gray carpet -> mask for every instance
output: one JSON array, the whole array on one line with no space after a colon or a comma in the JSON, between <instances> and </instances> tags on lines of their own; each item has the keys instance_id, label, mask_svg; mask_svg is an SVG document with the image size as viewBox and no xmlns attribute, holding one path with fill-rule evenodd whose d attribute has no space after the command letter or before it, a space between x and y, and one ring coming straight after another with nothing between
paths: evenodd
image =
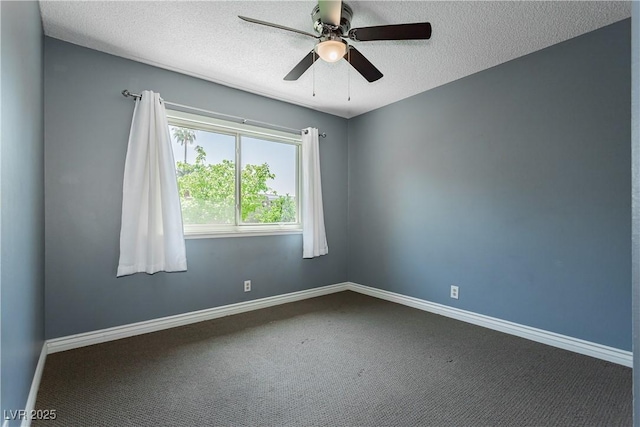
<instances>
[{"instance_id":1,"label":"gray carpet","mask_svg":"<svg viewBox=\"0 0 640 427\"><path fill-rule=\"evenodd\" d=\"M130 338L48 355L36 405L38 409L57 409L56 421L33 421L33 426L230 426L256 425L335 426L343 425L386 426L630 426L632 421L632 369L351 292L340 293Z\"/></svg>"}]
</instances>

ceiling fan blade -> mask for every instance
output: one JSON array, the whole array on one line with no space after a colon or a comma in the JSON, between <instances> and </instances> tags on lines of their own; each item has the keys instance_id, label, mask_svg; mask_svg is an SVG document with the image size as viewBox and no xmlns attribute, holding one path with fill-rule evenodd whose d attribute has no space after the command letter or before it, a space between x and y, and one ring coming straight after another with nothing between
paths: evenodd
<instances>
[{"instance_id":1,"label":"ceiling fan blade","mask_svg":"<svg viewBox=\"0 0 640 427\"><path fill-rule=\"evenodd\" d=\"M383 77L383 74L354 47L350 46L347 52L344 57L365 79L371 83L378 80Z\"/></svg>"},{"instance_id":2,"label":"ceiling fan blade","mask_svg":"<svg viewBox=\"0 0 640 427\"><path fill-rule=\"evenodd\" d=\"M322 23L331 25L337 27L340 25L342 9L342 0L319 0L318 3L320 12L320 16Z\"/></svg>"},{"instance_id":3,"label":"ceiling fan blade","mask_svg":"<svg viewBox=\"0 0 640 427\"><path fill-rule=\"evenodd\" d=\"M262 25L266 26L280 29L293 32L311 37L318 39L320 37L313 34L292 28L284 26L277 24L267 22L243 16L237 16L241 19L248 22Z\"/></svg>"},{"instance_id":4,"label":"ceiling fan blade","mask_svg":"<svg viewBox=\"0 0 640 427\"><path fill-rule=\"evenodd\" d=\"M303 58L283 79L287 81L292 81L296 80L303 75L306 70L312 66L319 56L313 50Z\"/></svg>"},{"instance_id":5,"label":"ceiling fan blade","mask_svg":"<svg viewBox=\"0 0 640 427\"><path fill-rule=\"evenodd\" d=\"M401 24L377 26L358 28L354 28L349 31L349 38L355 41L397 40L411 40L428 39L431 37L432 29L430 22L421 23Z\"/></svg>"}]
</instances>

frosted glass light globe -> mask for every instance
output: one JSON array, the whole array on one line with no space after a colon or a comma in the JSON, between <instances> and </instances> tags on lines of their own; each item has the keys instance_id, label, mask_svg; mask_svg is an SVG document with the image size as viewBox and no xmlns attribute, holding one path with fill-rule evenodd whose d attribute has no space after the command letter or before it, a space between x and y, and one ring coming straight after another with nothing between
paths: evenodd
<instances>
[{"instance_id":1,"label":"frosted glass light globe","mask_svg":"<svg viewBox=\"0 0 640 427\"><path fill-rule=\"evenodd\" d=\"M320 58L327 62L336 62L342 58L343 58L346 53L347 49L347 45L344 41L340 40L328 40L318 43L315 49Z\"/></svg>"}]
</instances>

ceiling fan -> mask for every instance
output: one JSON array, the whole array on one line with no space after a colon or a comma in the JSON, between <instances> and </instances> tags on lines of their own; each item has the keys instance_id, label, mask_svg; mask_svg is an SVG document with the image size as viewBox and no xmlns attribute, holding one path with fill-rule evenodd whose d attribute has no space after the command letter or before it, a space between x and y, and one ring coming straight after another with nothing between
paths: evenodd
<instances>
[{"instance_id":1,"label":"ceiling fan","mask_svg":"<svg viewBox=\"0 0 640 427\"><path fill-rule=\"evenodd\" d=\"M315 34L280 25L242 16L238 17L245 21L289 31L314 38L319 40L313 50L308 54L285 76L284 80L297 80L306 70L312 66L318 57L328 62L336 62L343 58L349 62L368 82L375 82L384 75L354 47L346 42L346 38L356 42L365 41L396 40L409 40L430 39L432 30L431 24L426 22L376 26L357 28L351 28L350 24L353 14L351 7L340 0L320 0L311 13Z\"/></svg>"}]
</instances>

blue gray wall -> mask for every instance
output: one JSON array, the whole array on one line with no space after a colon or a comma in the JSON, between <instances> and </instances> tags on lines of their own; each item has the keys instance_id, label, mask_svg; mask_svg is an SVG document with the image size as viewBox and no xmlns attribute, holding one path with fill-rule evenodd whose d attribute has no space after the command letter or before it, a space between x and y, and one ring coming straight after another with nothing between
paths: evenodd
<instances>
[{"instance_id":1,"label":"blue gray wall","mask_svg":"<svg viewBox=\"0 0 640 427\"><path fill-rule=\"evenodd\" d=\"M632 237L633 295L633 351L634 355L633 368L634 427L640 427L640 2L633 2L632 7L632 203L633 233Z\"/></svg>"},{"instance_id":2,"label":"blue gray wall","mask_svg":"<svg viewBox=\"0 0 640 427\"><path fill-rule=\"evenodd\" d=\"M349 120L349 277L351 281L626 350L631 350L631 290L630 31L629 19ZM451 283L460 286L460 300L448 296Z\"/></svg>"},{"instance_id":3,"label":"blue gray wall","mask_svg":"<svg viewBox=\"0 0 640 427\"><path fill-rule=\"evenodd\" d=\"M0 151L1 209L0 220L1 340L0 369L2 410L24 409L39 356L43 346L44 330L44 254L43 131L43 76L42 72L43 36L38 2L1 2L0 4L1 26L1 144Z\"/></svg>"},{"instance_id":4,"label":"blue gray wall","mask_svg":"<svg viewBox=\"0 0 640 427\"><path fill-rule=\"evenodd\" d=\"M45 97L46 161L45 168L46 244L46 338L52 338L285 293L347 281L347 120L84 48L47 37L45 41ZM329 255L303 261L301 235L186 240L188 271L184 273L137 274L119 279L115 277L118 259L123 171L133 103L119 93L125 88L137 92L147 89L159 92L165 99L178 103L294 128L316 127L329 136L321 141L321 157L325 214ZM244 293L242 287L244 279L252 279L252 292Z\"/></svg>"}]
</instances>

